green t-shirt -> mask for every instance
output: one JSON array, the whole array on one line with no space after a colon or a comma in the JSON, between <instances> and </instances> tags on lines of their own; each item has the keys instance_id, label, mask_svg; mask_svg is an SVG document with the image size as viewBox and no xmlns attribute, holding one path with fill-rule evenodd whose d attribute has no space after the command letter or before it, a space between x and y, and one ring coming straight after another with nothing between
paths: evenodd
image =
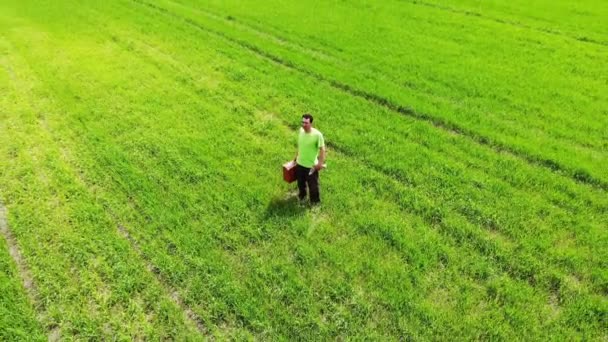
<instances>
[{"instance_id":1,"label":"green t-shirt","mask_svg":"<svg viewBox=\"0 0 608 342\"><path fill-rule=\"evenodd\" d=\"M313 167L318 161L317 160L318 153L320 149L325 146L324 139L322 133L316 129L311 127L311 133L306 133L304 129L300 128L298 139L298 154L297 163L302 166L309 168Z\"/></svg>"}]
</instances>

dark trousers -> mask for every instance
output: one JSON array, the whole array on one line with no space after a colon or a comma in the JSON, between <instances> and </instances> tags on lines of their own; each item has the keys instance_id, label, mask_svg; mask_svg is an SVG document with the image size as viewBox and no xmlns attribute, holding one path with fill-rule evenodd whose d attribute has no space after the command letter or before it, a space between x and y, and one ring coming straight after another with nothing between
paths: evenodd
<instances>
[{"instance_id":1,"label":"dark trousers","mask_svg":"<svg viewBox=\"0 0 608 342\"><path fill-rule=\"evenodd\" d=\"M312 175L308 175L311 169L302 166L298 164L296 167L296 175L299 192L298 196L301 201L306 197L307 191L307 184L310 194L310 199L311 203L316 203L320 202L319 188L318 183L319 176L319 172L315 171Z\"/></svg>"}]
</instances>

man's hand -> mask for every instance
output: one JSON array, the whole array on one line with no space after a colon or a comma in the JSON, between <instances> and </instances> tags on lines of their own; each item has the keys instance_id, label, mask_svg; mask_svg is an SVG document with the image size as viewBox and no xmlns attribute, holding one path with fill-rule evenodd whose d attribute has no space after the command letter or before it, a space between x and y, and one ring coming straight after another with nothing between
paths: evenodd
<instances>
[{"instance_id":1,"label":"man's hand","mask_svg":"<svg viewBox=\"0 0 608 342\"><path fill-rule=\"evenodd\" d=\"M319 151L319 155L318 162L314 167L316 171L320 171L323 167L325 161L326 151L325 146L321 147Z\"/></svg>"}]
</instances>

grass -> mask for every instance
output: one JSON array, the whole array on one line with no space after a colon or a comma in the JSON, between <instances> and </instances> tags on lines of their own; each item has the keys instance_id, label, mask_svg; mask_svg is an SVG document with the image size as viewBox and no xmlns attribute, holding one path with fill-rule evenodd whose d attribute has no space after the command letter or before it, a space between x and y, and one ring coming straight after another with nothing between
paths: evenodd
<instances>
[{"instance_id":1,"label":"grass","mask_svg":"<svg viewBox=\"0 0 608 342\"><path fill-rule=\"evenodd\" d=\"M258 4L255 11L246 4L210 3L209 8L189 3L120 1L84 6L66 1L51 4L5 3L0 17L2 101L0 109L0 195L9 211L8 222L37 288L32 299L26 299L14 266L6 281L17 293L1 297L21 302L24 324L1 321L0 332L19 326L16 333L68 338L183 339L211 338L310 339L347 338L412 339L599 339L606 338L608 275L606 174L601 162L607 157L603 143L605 87L601 79L603 64L594 62L605 53L605 45L573 39L570 23L552 35L524 15L509 13L506 18L527 24L523 27L429 6L390 2L377 7L374 15L357 3L334 8ZM329 169L321 176L323 205L314 209L298 206L291 187L281 182L278 167L293 154L298 115L309 110L329 143ZM578 69L564 75L561 70L577 60ZM360 24L335 30L331 26L349 22ZM581 110L575 121L568 114L572 107ZM504 9L490 8L487 14L496 17ZM322 27L310 22L312 8Z\"/></svg>"},{"instance_id":2,"label":"grass","mask_svg":"<svg viewBox=\"0 0 608 342\"><path fill-rule=\"evenodd\" d=\"M44 337L43 332L39 324L36 319L35 310L27 296L19 281L19 276L15 266L11 261L8 248L4 239L0 245L0 288L1 292L0 301L0 325L2 328L0 331L0 337L4 340L33 339L40 339ZM0 218L0 220L5 220L5 218Z\"/></svg>"},{"instance_id":3,"label":"grass","mask_svg":"<svg viewBox=\"0 0 608 342\"><path fill-rule=\"evenodd\" d=\"M302 18L300 13L307 13L307 4L286 7L274 3L242 5L230 2L218 2L216 13L197 9L195 5L180 5L167 1L177 11L237 39L245 38L248 42L319 74L396 106L407 107L415 115L460 131L475 139L515 153L525 158L571 174L573 177L606 187L606 171L601 167L607 123L601 103L605 103L605 81L606 65L595 62L605 56L604 45L580 42L568 36L539 33L530 38L528 30L460 12L452 13L441 8L401 2L391 2L372 8L373 16L359 6L328 4L312 7L324 26ZM218 14L230 12L230 20ZM274 30L261 29L260 22ZM600 13L605 6L595 4ZM302 46L315 46L312 51ZM576 48L569 48L573 40ZM262 11L253 9L262 5Z\"/></svg>"}]
</instances>

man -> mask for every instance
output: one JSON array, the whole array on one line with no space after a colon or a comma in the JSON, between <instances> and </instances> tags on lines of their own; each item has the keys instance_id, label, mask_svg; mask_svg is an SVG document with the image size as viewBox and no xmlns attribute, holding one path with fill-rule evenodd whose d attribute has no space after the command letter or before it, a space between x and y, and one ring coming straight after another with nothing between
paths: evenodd
<instances>
[{"instance_id":1,"label":"man","mask_svg":"<svg viewBox=\"0 0 608 342\"><path fill-rule=\"evenodd\" d=\"M325 159L325 145L322 133L316 129L312 127L313 120L313 116L305 113L302 117L302 126L299 131L298 140L298 148L296 156L293 160L297 163L296 168L296 175L299 192L298 196L300 200L305 200L307 192L307 184L310 194L310 203L315 204L320 202L319 185L318 187L319 172L323 167Z\"/></svg>"}]
</instances>

